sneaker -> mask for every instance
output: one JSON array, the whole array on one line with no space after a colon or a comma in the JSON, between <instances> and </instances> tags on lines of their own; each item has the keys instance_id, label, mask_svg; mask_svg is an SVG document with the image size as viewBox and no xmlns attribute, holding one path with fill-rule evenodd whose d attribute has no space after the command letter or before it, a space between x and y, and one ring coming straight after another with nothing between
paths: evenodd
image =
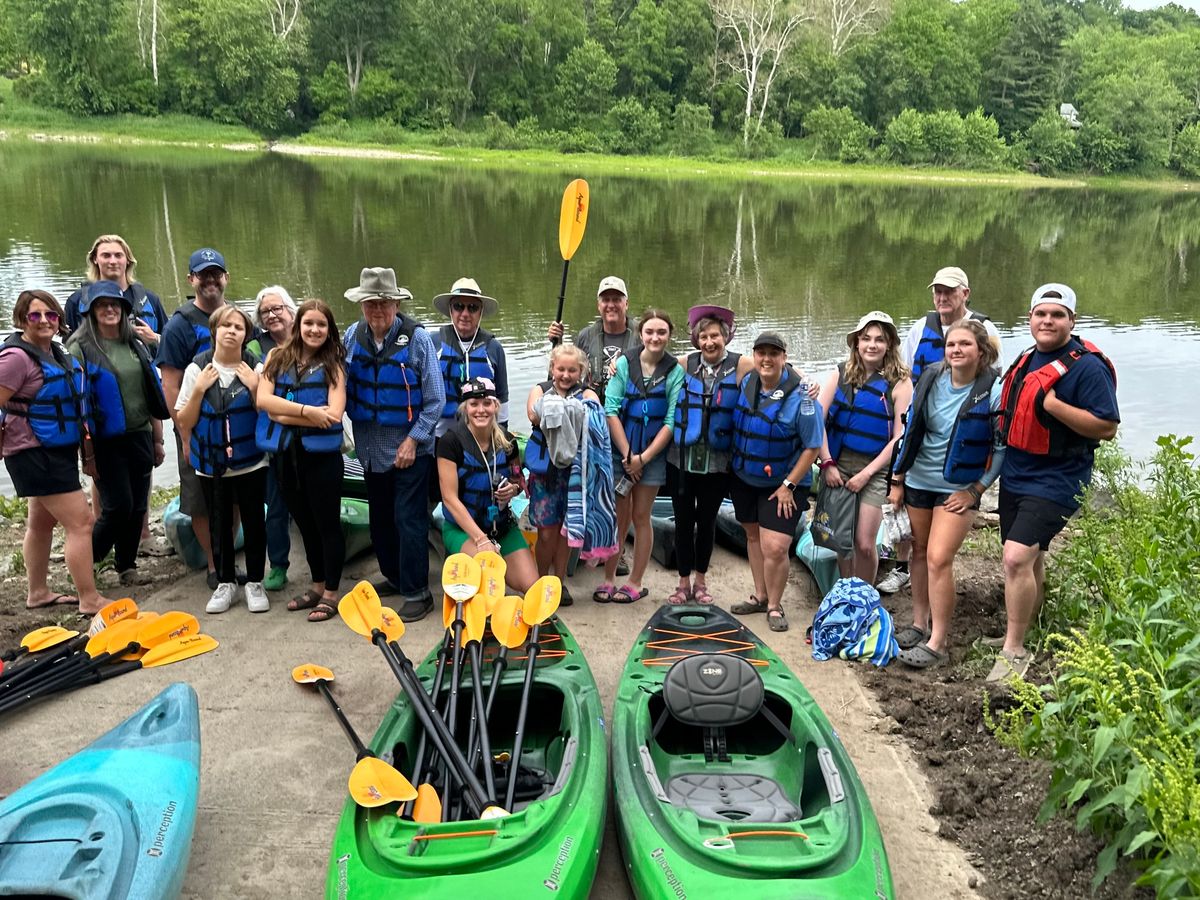
<instances>
[{"instance_id":1,"label":"sneaker","mask_svg":"<svg viewBox=\"0 0 1200 900\"><path fill-rule=\"evenodd\" d=\"M119 581L122 586L129 586L146 585L153 582L153 577L147 573L142 573L134 566L119 573Z\"/></svg>"},{"instance_id":2,"label":"sneaker","mask_svg":"<svg viewBox=\"0 0 1200 900\"><path fill-rule=\"evenodd\" d=\"M235 597L236 587L235 583L219 583L206 606L205 613L214 614L224 613L229 610Z\"/></svg>"},{"instance_id":3,"label":"sneaker","mask_svg":"<svg viewBox=\"0 0 1200 900\"><path fill-rule=\"evenodd\" d=\"M288 583L288 571L286 567L273 566L267 576L262 583L263 590L272 591L278 591L283 589Z\"/></svg>"},{"instance_id":4,"label":"sneaker","mask_svg":"<svg viewBox=\"0 0 1200 900\"><path fill-rule=\"evenodd\" d=\"M624 553L622 553L618 561L615 573L618 576L628 576L630 572L630 567Z\"/></svg>"},{"instance_id":5,"label":"sneaker","mask_svg":"<svg viewBox=\"0 0 1200 900\"><path fill-rule=\"evenodd\" d=\"M269 601L264 588L264 583L256 582L248 582L245 586L244 590L247 607L250 612L255 613L267 612L269 609Z\"/></svg>"},{"instance_id":6,"label":"sneaker","mask_svg":"<svg viewBox=\"0 0 1200 900\"><path fill-rule=\"evenodd\" d=\"M880 594L894 594L910 584L910 572L897 568L891 570L886 577L875 586Z\"/></svg>"}]
</instances>

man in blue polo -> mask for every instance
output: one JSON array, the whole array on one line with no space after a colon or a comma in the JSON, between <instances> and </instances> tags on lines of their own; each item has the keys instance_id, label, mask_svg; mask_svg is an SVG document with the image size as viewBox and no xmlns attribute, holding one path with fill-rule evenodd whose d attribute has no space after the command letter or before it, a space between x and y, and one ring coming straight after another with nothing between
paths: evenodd
<instances>
[{"instance_id":1,"label":"man in blue polo","mask_svg":"<svg viewBox=\"0 0 1200 900\"><path fill-rule=\"evenodd\" d=\"M362 305L363 318L346 329L344 340L347 351L347 412L353 424L357 457L362 464L368 495L370 531L383 580L375 585L381 596L399 595L404 602L398 611L405 622L420 620L434 607L428 580L428 536L427 496L429 476L434 464L434 433L445 403L445 388L433 343L424 326L399 311L399 301L413 299L408 289L398 286L393 268L362 268L359 285L344 292L347 300Z\"/></svg>"}]
</instances>

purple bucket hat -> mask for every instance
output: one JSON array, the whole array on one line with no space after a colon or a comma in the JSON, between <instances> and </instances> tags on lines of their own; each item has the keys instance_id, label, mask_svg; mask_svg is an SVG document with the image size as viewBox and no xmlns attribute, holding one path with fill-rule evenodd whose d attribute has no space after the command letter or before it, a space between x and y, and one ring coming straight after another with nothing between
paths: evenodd
<instances>
[{"instance_id":1,"label":"purple bucket hat","mask_svg":"<svg viewBox=\"0 0 1200 900\"><path fill-rule=\"evenodd\" d=\"M717 305L698 305L691 307L688 311L688 320L691 343L695 348L699 349L697 338L697 323L704 318L712 318L724 323L729 331L728 340L732 340L735 332L733 310Z\"/></svg>"}]
</instances>

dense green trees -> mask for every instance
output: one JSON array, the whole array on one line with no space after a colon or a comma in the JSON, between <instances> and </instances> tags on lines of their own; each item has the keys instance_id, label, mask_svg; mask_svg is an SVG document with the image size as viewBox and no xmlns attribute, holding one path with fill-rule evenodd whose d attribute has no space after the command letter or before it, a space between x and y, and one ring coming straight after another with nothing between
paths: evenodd
<instances>
[{"instance_id":1,"label":"dense green trees","mask_svg":"<svg viewBox=\"0 0 1200 900\"><path fill-rule=\"evenodd\" d=\"M271 137L330 124L349 136L377 121L412 131L448 130L449 138L500 147L545 146L567 151L660 152L770 155L798 145L796 156L923 165L1024 168L1045 173L1155 171L1167 166L1194 175L1200 165L1200 16L1177 6L1133 12L1110 0L323 0L0 0L0 72L13 76L18 97L80 115L181 112L247 125ZM1082 127L1069 127L1057 114L1062 102L1076 106Z\"/></svg>"}]
</instances>

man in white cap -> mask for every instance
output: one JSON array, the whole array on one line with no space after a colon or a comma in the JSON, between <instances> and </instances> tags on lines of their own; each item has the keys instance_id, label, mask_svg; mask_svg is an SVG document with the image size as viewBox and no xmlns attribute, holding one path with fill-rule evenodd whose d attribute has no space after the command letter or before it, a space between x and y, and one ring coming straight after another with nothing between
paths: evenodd
<instances>
[{"instance_id":1,"label":"man in white cap","mask_svg":"<svg viewBox=\"0 0 1200 900\"><path fill-rule=\"evenodd\" d=\"M1004 377L1000 428L1007 447L1000 478L999 513L1005 577L1005 601L1008 620L1004 646L988 679L993 682L1027 670L1031 658L1023 643L1026 632L1044 597L1044 553L1079 505L1079 497L1091 480L1095 450L1101 441L1114 439L1119 421L1115 369L1097 347L1072 336L1077 302L1075 292L1066 284L1050 283L1039 287L1032 297L1028 322L1036 345L1023 352Z\"/></svg>"},{"instance_id":2,"label":"man in white cap","mask_svg":"<svg viewBox=\"0 0 1200 900\"><path fill-rule=\"evenodd\" d=\"M425 514L429 479L434 466L434 432L445 402L444 387L430 335L421 324L399 311L399 301L413 299L407 288L398 287L393 268L362 268L359 285L344 292L345 299L362 305L363 318L346 329L347 412L353 424L357 456L362 464L368 493L370 532L383 580L375 585L381 596L398 595L404 600L398 611L405 622L422 619L434 607L428 581L428 520Z\"/></svg>"},{"instance_id":3,"label":"man in white cap","mask_svg":"<svg viewBox=\"0 0 1200 900\"><path fill-rule=\"evenodd\" d=\"M574 343L586 353L589 359L591 387L603 398L606 384L613 372L617 358L629 350L641 346L635 320L628 316L628 296L625 281L618 276L610 275L601 280L597 293L598 318L575 335ZM552 344L560 343L565 333L562 322L551 322L546 335Z\"/></svg>"},{"instance_id":4,"label":"man in white cap","mask_svg":"<svg viewBox=\"0 0 1200 900\"><path fill-rule=\"evenodd\" d=\"M964 270L956 266L939 268L928 287L931 291L934 309L912 324L900 349L901 359L910 370L914 389L922 371L942 361L944 357L944 332L946 327L966 317L981 321L1003 361L1002 344L998 329L985 314L968 309L971 291L968 278ZM886 594L894 593L909 584L910 577L908 567L911 544L907 540L896 548L897 565L876 585L879 592Z\"/></svg>"}]
</instances>

